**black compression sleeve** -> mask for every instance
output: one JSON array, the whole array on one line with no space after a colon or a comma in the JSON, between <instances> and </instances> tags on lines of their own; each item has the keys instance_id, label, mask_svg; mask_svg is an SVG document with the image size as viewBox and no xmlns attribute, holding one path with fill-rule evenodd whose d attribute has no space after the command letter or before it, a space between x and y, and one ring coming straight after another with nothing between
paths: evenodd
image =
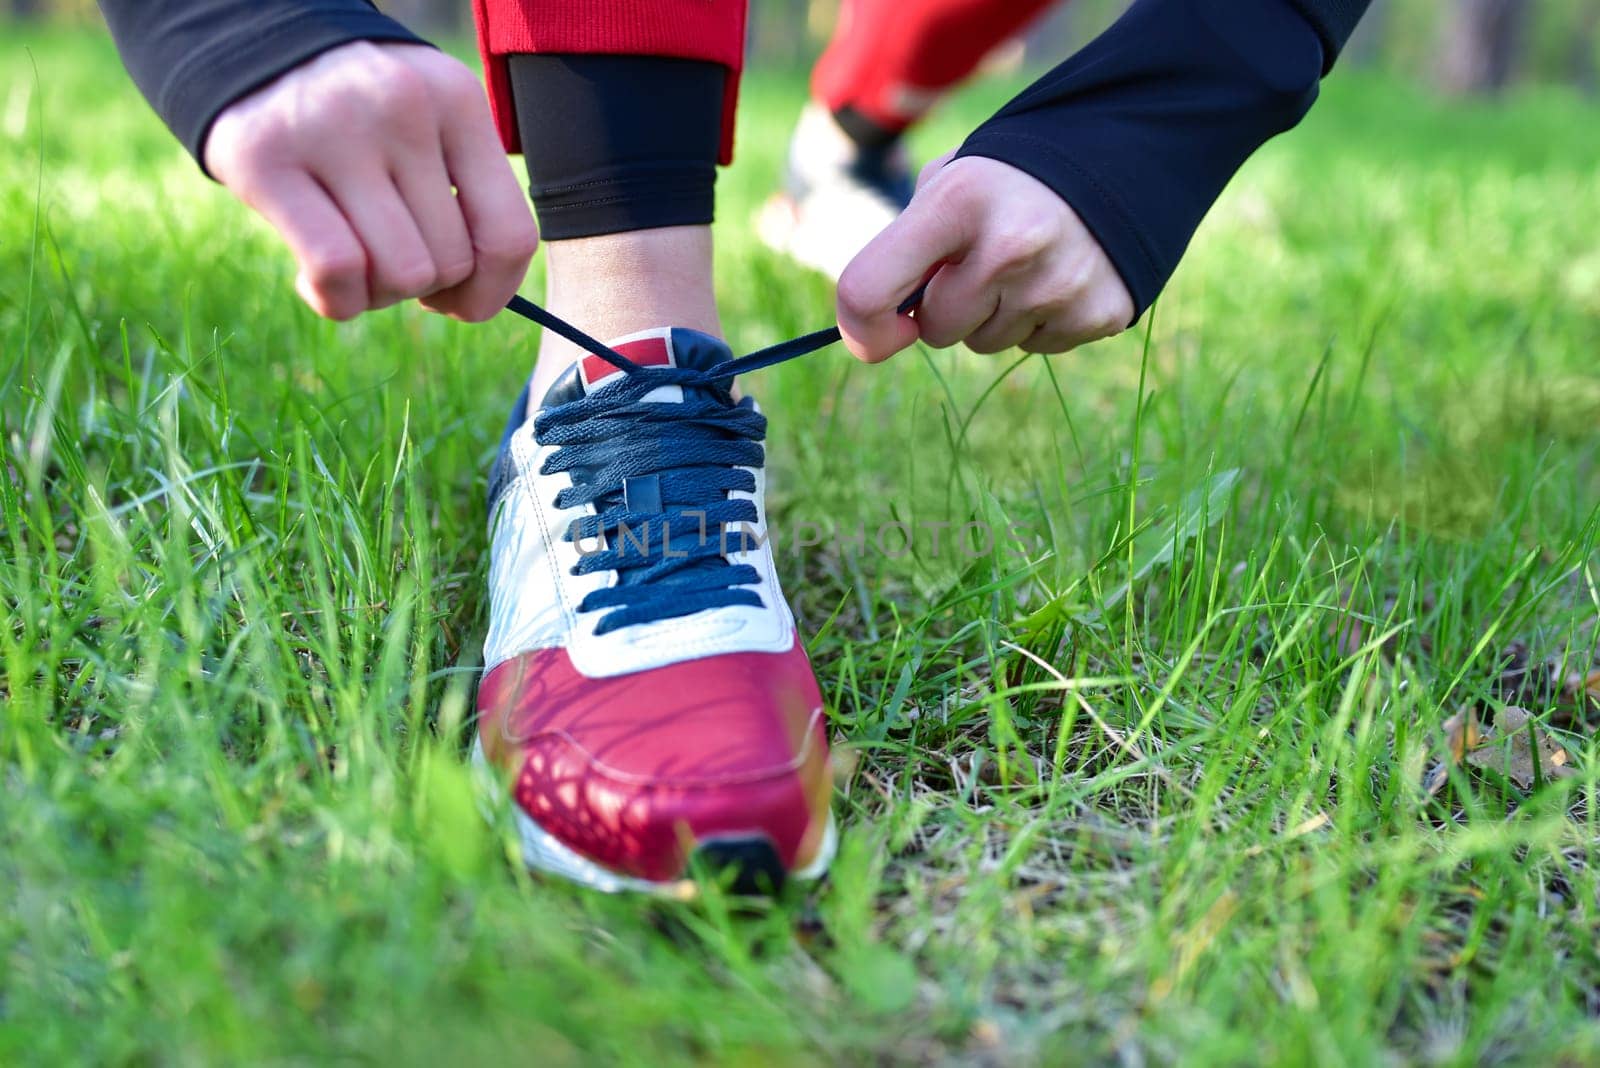
<instances>
[{"instance_id":1,"label":"black compression sleeve","mask_svg":"<svg viewBox=\"0 0 1600 1068\"><path fill-rule=\"evenodd\" d=\"M957 155L988 157L1011 164L1041 180L1070 203L1111 258L1130 291L1140 314L1154 301L1178 263L1200 221L1243 161L1268 139L1296 124L1316 98L1320 76L1350 33L1366 0L1136 0L1127 13L1100 37L1024 91L967 139ZM1315 9L1326 25L1314 25L1305 12Z\"/></svg>"},{"instance_id":2,"label":"black compression sleeve","mask_svg":"<svg viewBox=\"0 0 1600 1068\"><path fill-rule=\"evenodd\" d=\"M100 0L100 5L124 63L138 87L168 126L202 165L204 140L216 116L233 102L321 52L357 40L426 43L363 0Z\"/></svg>"},{"instance_id":3,"label":"black compression sleeve","mask_svg":"<svg viewBox=\"0 0 1600 1068\"><path fill-rule=\"evenodd\" d=\"M510 56L508 64L519 134L530 177L529 189L545 239L558 240L670 226L710 224L714 213L714 185L721 138L726 67L716 63L664 57L623 55L520 54Z\"/></svg>"}]
</instances>

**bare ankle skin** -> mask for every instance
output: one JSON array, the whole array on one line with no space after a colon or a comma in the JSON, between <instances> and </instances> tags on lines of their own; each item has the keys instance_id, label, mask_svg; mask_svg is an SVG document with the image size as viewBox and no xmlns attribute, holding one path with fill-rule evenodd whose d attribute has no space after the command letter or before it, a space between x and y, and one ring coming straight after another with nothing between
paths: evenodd
<instances>
[{"instance_id":1,"label":"bare ankle skin","mask_svg":"<svg viewBox=\"0 0 1600 1068\"><path fill-rule=\"evenodd\" d=\"M682 226L547 242L547 308L603 342L642 330L668 326L692 328L721 338L722 332L712 282L712 244L710 226ZM563 338L545 334L530 387L536 401L578 359L582 351Z\"/></svg>"}]
</instances>

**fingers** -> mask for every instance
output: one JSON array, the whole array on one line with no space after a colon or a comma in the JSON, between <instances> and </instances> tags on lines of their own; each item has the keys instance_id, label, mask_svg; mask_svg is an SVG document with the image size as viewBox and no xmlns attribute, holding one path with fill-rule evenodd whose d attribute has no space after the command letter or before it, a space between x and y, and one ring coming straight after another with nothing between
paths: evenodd
<instances>
[{"instance_id":1,"label":"fingers","mask_svg":"<svg viewBox=\"0 0 1600 1068\"><path fill-rule=\"evenodd\" d=\"M974 238L973 214L940 192L942 183L932 180L913 199L911 205L860 252L840 276L837 292L838 322L847 348L865 362L879 362L908 346L919 337L918 322L898 313L899 304L945 261L959 261ZM932 306L932 284L922 307Z\"/></svg>"},{"instance_id":2,"label":"fingers","mask_svg":"<svg viewBox=\"0 0 1600 1068\"><path fill-rule=\"evenodd\" d=\"M202 152L211 173L279 230L297 258L299 291L318 313L342 319L413 296L461 318L484 319L495 313L519 285L538 238L531 214L502 152L478 81L464 65L444 54L422 46L355 42L321 53L225 109L212 126Z\"/></svg>"},{"instance_id":3,"label":"fingers","mask_svg":"<svg viewBox=\"0 0 1600 1068\"><path fill-rule=\"evenodd\" d=\"M473 253L472 273L422 302L430 308L467 321L483 321L495 315L516 291L538 246L538 231L526 200L489 122L463 121L462 111L469 117L484 108L475 80L470 87L472 99L448 101L443 131L444 164L457 189L457 199Z\"/></svg>"},{"instance_id":4,"label":"fingers","mask_svg":"<svg viewBox=\"0 0 1600 1068\"><path fill-rule=\"evenodd\" d=\"M339 320L351 319L369 307L367 257L362 244L329 194L304 171L285 170L267 175L239 194L280 233L297 261L296 290L303 299L322 316Z\"/></svg>"},{"instance_id":5,"label":"fingers","mask_svg":"<svg viewBox=\"0 0 1600 1068\"><path fill-rule=\"evenodd\" d=\"M1037 354L1057 354L1066 352L1085 342L1073 333L1061 330L1053 324L1041 324L1033 333L1016 345L1024 351Z\"/></svg>"},{"instance_id":6,"label":"fingers","mask_svg":"<svg viewBox=\"0 0 1600 1068\"><path fill-rule=\"evenodd\" d=\"M965 340L967 347L975 353L986 354L999 353L1020 345L1037 334L1043 325L1036 312L1025 311L1017 314L1006 314L998 313L972 332Z\"/></svg>"},{"instance_id":7,"label":"fingers","mask_svg":"<svg viewBox=\"0 0 1600 1068\"><path fill-rule=\"evenodd\" d=\"M365 249L368 267L369 308L380 308L434 291L438 272L415 219L395 184L383 173L360 172L322 180Z\"/></svg>"},{"instance_id":8,"label":"fingers","mask_svg":"<svg viewBox=\"0 0 1600 1068\"><path fill-rule=\"evenodd\" d=\"M1131 324L1134 309L1124 287L1119 284L1087 288L1071 280L1074 272L1068 271L1064 280L1060 275L1048 293L1032 303L1029 311L1004 324L987 325L968 342L977 352L996 352L1015 346L1031 353L1052 354L1066 352L1085 344L1119 334Z\"/></svg>"},{"instance_id":9,"label":"fingers","mask_svg":"<svg viewBox=\"0 0 1600 1068\"><path fill-rule=\"evenodd\" d=\"M936 160L924 170L911 206L846 268L839 287L839 322L847 344L861 358L876 363L919 338L934 348L962 343L982 354L1019 346L1034 352L1057 352L1122 331L1132 322L1136 311L1133 298L1104 249L1063 197L1034 177L1005 163L980 157ZM914 321L892 314L898 300L933 273Z\"/></svg>"},{"instance_id":10,"label":"fingers","mask_svg":"<svg viewBox=\"0 0 1600 1068\"><path fill-rule=\"evenodd\" d=\"M404 161L393 171L393 181L414 221L432 262L434 278L431 293L454 287L472 275L474 267L474 253L463 214L455 196L441 153L435 147L434 151L414 154L413 158Z\"/></svg>"},{"instance_id":11,"label":"fingers","mask_svg":"<svg viewBox=\"0 0 1600 1068\"><path fill-rule=\"evenodd\" d=\"M999 282L981 261L972 257L959 264L947 264L932 278L916 315L916 323L922 341L934 348L947 348L966 339L1001 311L1002 294Z\"/></svg>"}]
</instances>

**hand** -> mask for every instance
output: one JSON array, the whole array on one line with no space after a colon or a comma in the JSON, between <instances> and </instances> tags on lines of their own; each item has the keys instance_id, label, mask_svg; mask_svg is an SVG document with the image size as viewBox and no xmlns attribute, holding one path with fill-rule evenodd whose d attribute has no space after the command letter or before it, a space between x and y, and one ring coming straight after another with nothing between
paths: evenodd
<instances>
[{"instance_id":1,"label":"hand","mask_svg":"<svg viewBox=\"0 0 1600 1068\"><path fill-rule=\"evenodd\" d=\"M342 320L410 298L420 298L426 308L475 322L492 317L517 289L538 243L537 227L497 138L481 87L468 69L453 58L421 45L354 42L325 52L228 107L216 120L202 150L210 173L273 226L292 250L298 265L296 291L318 314Z\"/></svg>"},{"instance_id":2,"label":"hand","mask_svg":"<svg viewBox=\"0 0 1600 1068\"><path fill-rule=\"evenodd\" d=\"M881 362L919 340L939 349L964 341L975 352L994 353L1016 346L1030 352L1055 353L1120 332L1132 323L1133 299L1107 256L1071 207L1047 185L1008 164L985 158L944 156L924 168L910 206L855 257L840 277L837 299L838 321L848 349L865 362ZM899 315L896 308L927 279L927 290L914 316Z\"/></svg>"}]
</instances>

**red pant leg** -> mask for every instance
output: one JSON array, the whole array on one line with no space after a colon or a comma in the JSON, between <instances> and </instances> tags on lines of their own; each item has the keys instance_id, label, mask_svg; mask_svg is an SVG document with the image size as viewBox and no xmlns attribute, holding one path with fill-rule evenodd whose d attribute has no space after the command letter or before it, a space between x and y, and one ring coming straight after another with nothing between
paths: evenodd
<instances>
[{"instance_id":1,"label":"red pant leg","mask_svg":"<svg viewBox=\"0 0 1600 1068\"><path fill-rule=\"evenodd\" d=\"M1017 32L1054 0L844 0L835 34L813 73L812 88L814 97L835 111L847 106L889 129L903 129L922 115L941 93L969 75L992 49Z\"/></svg>"},{"instance_id":2,"label":"red pant leg","mask_svg":"<svg viewBox=\"0 0 1600 1068\"><path fill-rule=\"evenodd\" d=\"M716 62L730 70L725 94L721 162L730 163L739 76L742 69L747 0L473 0L479 45L498 131L508 153L521 151L504 57L518 53L552 53L652 55Z\"/></svg>"}]
</instances>

